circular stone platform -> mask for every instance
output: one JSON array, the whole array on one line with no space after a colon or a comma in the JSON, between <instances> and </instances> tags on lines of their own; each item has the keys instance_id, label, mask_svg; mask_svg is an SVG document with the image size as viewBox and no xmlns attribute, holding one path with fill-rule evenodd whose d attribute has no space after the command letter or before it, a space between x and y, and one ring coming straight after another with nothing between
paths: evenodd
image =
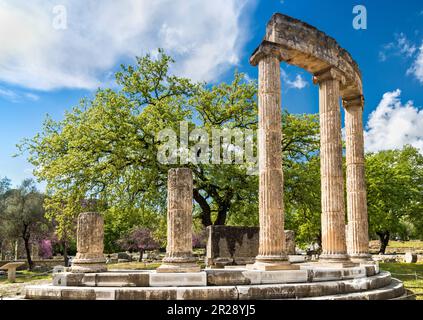
<instances>
[{"instance_id":1,"label":"circular stone platform","mask_svg":"<svg viewBox=\"0 0 423 320\"><path fill-rule=\"evenodd\" d=\"M25 299L78 300L229 300L270 299L311 299L334 300L380 300L400 298L406 293L402 283L394 278L387 272L380 272L377 264L364 265L347 268L337 268L323 267L318 264L301 264L300 270L267 271L249 270L245 268L209 269L193 273L159 273L151 271L118 270L100 273L58 273L53 276L53 284L49 285L27 286L25 292Z\"/></svg>"}]
</instances>

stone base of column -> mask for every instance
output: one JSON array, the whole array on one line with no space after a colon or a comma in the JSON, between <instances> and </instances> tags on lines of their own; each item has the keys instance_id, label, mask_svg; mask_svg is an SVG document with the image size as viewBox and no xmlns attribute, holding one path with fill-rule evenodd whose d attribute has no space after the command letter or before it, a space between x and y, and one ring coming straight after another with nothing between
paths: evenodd
<instances>
[{"instance_id":1,"label":"stone base of column","mask_svg":"<svg viewBox=\"0 0 423 320\"><path fill-rule=\"evenodd\" d=\"M351 261L349 255L345 254L323 254L319 256L318 264L321 266L327 267L344 268L358 266L358 264Z\"/></svg>"},{"instance_id":2,"label":"stone base of column","mask_svg":"<svg viewBox=\"0 0 423 320\"><path fill-rule=\"evenodd\" d=\"M274 257L270 256L257 256L256 258L256 262L253 264L247 264L246 266L247 270L273 271L278 270L299 270L301 266L291 264L288 260L288 256L278 256Z\"/></svg>"},{"instance_id":3,"label":"stone base of column","mask_svg":"<svg viewBox=\"0 0 423 320\"><path fill-rule=\"evenodd\" d=\"M357 263L371 263L375 261L372 258L371 254L364 253L362 254L353 254L349 255L351 261Z\"/></svg>"},{"instance_id":4,"label":"stone base of column","mask_svg":"<svg viewBox=\"0 0 423 320\"><path fill-rule=\"evenodd\" d=\"M162 262L162 265L157 268L155 272L162 273L185 273L200 272L201 270L200 266L196 263L196 259L192 257L165 257Z\"/></svg>"},{"instance_id":5,"label":"stone base of column","mask_svg":"<svg viewBox=\"0 0 423 320\"><path fill-rule=\"evenodd\" d=\"M75 258L72 263L70 270L73 273L92 273L105 272L107 271L106 260L103 256L98 258L90 258L86 259L82 258Z\"/></svg>"},{"instance_id":6,"label":"stone base of column","mask_svg":"<svg viewBox=\"0 0 423 320\"><path fill-rule=\"evenodd\" d=\"M163 264L159 267L156 270L157 273L187 273L200 272L201 270L200 266L195 263L181 263L177 264Z\"/></svg>"}]
</instances>

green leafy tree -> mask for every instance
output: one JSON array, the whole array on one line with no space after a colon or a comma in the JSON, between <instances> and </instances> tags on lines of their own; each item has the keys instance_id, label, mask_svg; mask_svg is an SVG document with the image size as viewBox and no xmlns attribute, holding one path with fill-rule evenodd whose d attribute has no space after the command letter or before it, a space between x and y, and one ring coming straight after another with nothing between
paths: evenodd
<instances>
[{"instance_id":1,"label":"green leafy tree","mask_svg":"<svg viewBox=\"0 0 423 320\"><path fill-rule=\"evenodd\" d=\"M288 166L284 169L285 189L284 195L285 201L285 211L286 229L294 230L296 235L296 241L299 246L305 248L311 243L318 243L321 247L321 197L320 174L320 158L316 155L307 161L297 162L290 162Z\"/></svg>"},{"instance_id":2,"label":"green leafy tree","mask_svg":"<svg viewBox=\"0 0 423 320\"><path fill-rule=\"evenodd\" d=\"M5 248L5 244L7 240L7 236L5 228L6 228L5 224L5 220L3 216L4 212L4 194L10 189L11 185L11 181L9 178L5 177L0 179L0 261L1 259L2 261Z\"/></svg>"},{"instance_id":3,"label":"green leafy tree","mask_svg":"<svg viewBox=\"0 0 423 320\"><path fill-rule=\"evenodd\" d=\"M32 241L36 241L41 236L47 233L49 229L49 225L44 216L44 211L43 204L45 196L36 189L34 181L26 178L18 189L10 189L5 192L2 198L3 216L3 227L6 234L13 239L21 238L24 242L26 255L29 268L33 269L33 262L31 258L31 249L30 245Z\"/></svg>"},{"instance_id":4,"label":"green leafy tree","mask_svg":"<svg viewBox=\"0 0 423 320\"><path fill-rule=\"evenodd\" d=\"M415 237L422 237L423 203L423 157L416 148L410 146L406 146L401 150L390 150L367 154L366 157L366 176L368 199L369 226L370 232L377 235L380 240L380 253L384 253L389 242L390 237L395 234L399 234L404 230L405 222L411 223L416 226Z\"/></svg>"},{"instance_id":5,"label":"green leafy tree","mask_svg":"<svg viewBox=\"0 0 423 320\"><path fill-rule=\"evenodd\" d=\"M57 221L59 235L68 230L81 210L81 200L86 199L96 199L96 209L106 213L106 224L113 219L109 213L132 214L135 221L141 212L156 212L160 217L165 217L167 171L171 166L162 164L156 160L159 147L156 133L163 129L172 129L179 133L180 121L187 121L190 130L197 127L205 128L211 134L214 128L257 129L256 83L245 81L243 74L236 73L232 82L210 87L203 84L193 84L187 79L170 75L169 68L173 60L160 50L158 58L154 60L148 55L137 59L137 66L122 66L122 70L115 75L120 90L98 90L93 100L84 100L59 122L47 117L41 132L31 139L27 139L20 147L22 152L29 151L29 161L36 167L35 174L39 179L47 182L47 194L46 209L49 217ZM211 224L240 223L257 224L257 195L258 185L257 176L247 174L247 166L232 164L211 165L201 164L190 164L194 174L194 198L197 204L195 214L205 227ZM283 149L287 159L305 159L316 150L318 124L315 116L295 116L284 113L283 120L285 124L283 143ZM117 234L125 231L118 228L116 222L108 230ZM150 219L150 223L162 225L164 219Z\"/></svg>"}]
</instances>

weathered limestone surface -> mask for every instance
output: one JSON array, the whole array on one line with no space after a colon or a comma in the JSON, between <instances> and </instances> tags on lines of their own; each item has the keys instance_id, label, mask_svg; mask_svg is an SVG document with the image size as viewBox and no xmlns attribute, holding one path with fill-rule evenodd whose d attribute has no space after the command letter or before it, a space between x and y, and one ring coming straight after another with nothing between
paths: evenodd
<instances>
[{"instance_id":1,"label":"weathered limestone surface","mask_svg":"<svg viewBox=\"0 0 423 320\"><path fill-rule=\"evenodd\" d=\"M22 262L10 262L0 267L0 270L7 270L8 276L8 281L11 282L15 282L16 278L16 269L19 267L24 265L24 263Z\"/></svg>"},{"instance_id":2,"label":"weathered limestone surface","mask_svg":"<svg viewBox=\"0 0 423 320\"><path fill-rule=\"evenodd\" d=\"M343 100L343 105L345 109L346 152L346 160L347 170L346 174L347 198L348 233L347 235L348 253L353 261L372 260L369 251L368 222L366 191L365 180L364 157L364 145L362 116L364 101L363 96L358 96L353 99Z\"/></svg>"},{"instance_id":3,"label":"weathered limestone surface","mask_svg":"<svg viewBox=\"0 0 423 320\"><path fill-rule=\"evenodd\" d=\"M200 271L200 267L195 263L196 261L192 254L192 220L193 182L192 171L187 168L175 168L168 171L168 196L167 203L168 207L167 214L167 242L166 255L161 266L157 270L157 272L193 272Z\"/></svg>"},{"instance_id":4,"label":"weathered limestone surface","mask_svg":"<svg viewBox=\"0 0 423 320\"><path fill-rule=\"evenodd\" d=\"M178 287L185 286L207 286L207 274L204 272L195 272L191 273L185 272L183 273L153 273L149 274L149 285L152 287L169 287L174 286Z\"/></svg>"},{"instance_id":5,"label":"weathered limestone surface","mask_svg":"<svg viewBox=\"0 0 423 320\"><path fill-rule=\"evenodd\" d=\"M322 253L319 259L330 261L345 261L348 259L346 247L345 226L344 195L344 184L342 162L341 116L339 102L340 96L339 91L340 83L344 81L343 77L336 69L328 69L321 73L315 74L314 81L319 84L320 138L321 177L322 211L321 221L322 225Z\"/></svg>"},{"instance_id":6,"label":"weathered limestone surface","mask_svg":"<svg viewBox=\"0 0 423 320\"><path fill-rule=\"evenodd\" d=\"M80 272L87 273L107 271L106 262L103 254L104 246L103 239L104 241L104 225L103 218L99 213L93 212L86 212L80 214L78 218L77 233L77 253L71 268L71 272L80 273Z\"/></svg>"},{"instance_id":7,"label":"weathered limestone surface","mask_svg":"<svg viewBox=\"0 0 423 320\"><path fill-rule=\"evenodd\" d=\"M368 236L368 229L365 186L364 185L364 166L360 161L364 160L361 114L355 106L357 97L362 97L362 86L361 73L356 63L348 52L339 46L337 42L323 32L303 22L285 15L277 13L273 15L267 26L265 38L250 58L250 64L259 66L259 115L262 107L264 115L270 107L280 103L280 84L274 77L279 60L303 68L314 75L314 81L320 84L320 108L321 138L322 231L323 253L321 258L327 262L351 264L347 254L349 251L357 262L369 259L367 244ZM348 232L345 231L344 202L344 180L342 172L342 150L340 108L339 100L342 96L346 110L347 139L347 158L348 164L347 173L348 213L349 225ZM271 214L264 209L260 213L261 225L265 226ZM274 187L268 184L260 184L260 196ZM261 163L267 161L265 150L259 156L260 168L264 168ZM260 238L271 238L264 228ZM260 170L261 181L266 181L266 177ZM266 138L262 138L262 146L267 142ZM273 245L279 245L277 237ZM347 239L349 244L347 252Z\"/></svg>"},{"instance_id":8,"label":"weathered limestone surface","mask_svg":"<svg viewBox=\"0 0 423 320\"><path fill-rule=\"evenodd\" d=\"M323 32L304 22L276 12L267 24L265 40L272 42L279 46L284 53L284 61L290 64L295 65L308 71L313 74L325 69L331 67L337 70L345 76L345 82L341 84L340 93L343 98L347 98L357 96L362 94L362 86L361 73L357 64L346 50L340 47L336 40L327 35Z\"/></svg>"},{"instance_id":9,"label":"weathered limestone surface","mask_svg":"<svg viewBox=\"0 0 423 320\"><path fill-rule=\"evenodd\" d=\"M228 265L245 265L250 263L254 263L255 258L258 254L259 242L259 227L218 226L208 226L207 231L208 235L206 251L206 262L207 266L211 266L222 267ZM288 255L295 255L295 233L291 230L284 230L286 247Z\"/></svg>"},{"instance_id":10,"label":"weathered limestone surface","mask_svg":"<svg viewBox=\"0 0 423 320\"><path fill-rule=\"evenodd\" d=\"M280 75L280 62L282 58L281 53L272 46L263 43L255 53L256 58L251 60L254 65L258 63L259 73L259 88L258 92L259 116L258 148L259 158L259 220L260 224L259 243L259 253L256 259L256 263L250 268L265 270L291 268L288 259L285 246L284 227L283 187L282 154L281 144L282 134L281 120Z\"/></svg>"},{"instance_id":11,"label":"weathered limestone surface","mask_svg":"<svg viewBox=\"0 0 423 320\"><path fill-rule=\"evenodd\" d=\"M300 277L302 281L306 280L299 271L280 271L278 272L263 272L260 284L212 286L150 287L74 287L43 285L27 286L25 292L25 299L78 300L161 300L165 299L192 300L255 299L301 299L314 297L318 299L389 299L398 297L404 294L403 284L391 278L389 273L385 272L371 277L356 279L347 279L319 282L290 283L293 279L290 274L295 278ZM284 283L265 283L281 276Z\"/></svg>"},{"instance_id":12,"label":"weathered limestone surface","mask_svg":"<svg viewBox=\"0 0 423 320\"><path fill-rule=\"evenodd\" d=\"M407 252L406 254L405 252L404 258L404 262L409 263L416 263L418 260L417 254L411 252Z\"/></svg>"}]
</instances>

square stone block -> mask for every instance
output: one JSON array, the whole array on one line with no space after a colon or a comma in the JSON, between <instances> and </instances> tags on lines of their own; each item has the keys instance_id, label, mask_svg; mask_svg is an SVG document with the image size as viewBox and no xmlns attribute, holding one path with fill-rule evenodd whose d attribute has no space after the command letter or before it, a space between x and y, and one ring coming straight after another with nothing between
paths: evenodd
<instances>
[{"instance_id":1,"label":"square stone block","mask_svg":"<svg viewBox=\"0 0 423 320\"><path fill-rule=\"evenodd\" d=\"M233 270L226 270L210 269L206 270L207 276L207 285L211 286L234 285L244 285L251 284L251 280L244 276L243 273L245 270L241 269Z\"/></svg>"},{"instance_id":2,"label":"square stone block","mask_svg":"<svg viewBox=\"0 0 423 320\"><path fill-rule=\"evenodd\" d=\"M84 274L74 273L70 273L67 272L63 273L57 273L53 274L53 285L56 286L81 286L83 285L82 281L83 281Z\"/></svg>"},{"instance_id":3,"label":"square stone block","mask_svg":"<svg viewBox=\"0 0 423 320\"><path fill-rule=\"evenodd\" d=\"M299 270L300 266L293 264L288 263L290 262L280 263L261 263L255 262L257 263L246 265L246 269L249 270L271 271L282 270Z\"/></svg>"},{"instance_id":4,"label":"square stone block","mask_svg":"<svg viewBox=\"0 0 423 320\"><path fill-rule=\"evenodd\" d=\"M96 288L95 291L96 300L115 300L115 290L114 288L108 289L110 288Z\"/></svg>"},{"instance_id":5,"label":"square stone block","mask_svg":"<svg viewBox=\"0 0 423 320\"><path fill-rule=\"evenodd\" d=\"M151 287L161 287L184 286L207 286L207 276L206 272L195 272L193 273L151 273L150 276L150 283L149 283Z\"/></svg>"},{"instance_id":6,"label":"square stone block","mask_svg":"<svg viewBox=\"0 0 423 320\"><path fill-rule=\"evenodd\" d=\"M311 280L314 282L321 282L326 281L341 280L343 276L342 270L320 268L318 269L310 270L311 274Z\"/></svg>"},{"instance_id":7,"label":"square stone block","mask_svg":"<svg viewBox=\"0 0 423 320\"><path fill-rule=\"evenodd\" d=\"M266 271L260 272L260 284L283 283L290 283L307 282L308 278L308 272L305 270L285 270L281 271Z\"/></svg>"},{"instance_id":8,"label":"square stone block","mask_svg":"<svg viewBox=\"0 0 423 320\"><path fill-rule=\"evenodd\" d=\"M177 296L177 288L120 288L115 290L115 300L176 300Z\"/></svg>"},{"instance_id":9,"label":"square stone block","mask_svg":"<svg viewBox=\"0 0 423 320\"><path fill-rule=\"evenodd\" d=\"M159 267L156 270L157 273L191 273L200 272L201 270L200 266L194 263L190 264L163 264Z\"/></svg>"},{"instance_id":10,"label":"square stone block","mask_svg":"<svg viewBox=\"0 0 423 320\"><path fill-rule=\"evenodd\" d=\"M355 267L353 268L346 268L342 270L343 274L343 279L350 279L366 277L366 268L364 267Z\"/></svg>"},{"instance_id":11,"label":"square stone block","mask_svg":"<svg viewBox=\"0 0 423 320\"><path fill-rule=\"evenodd\" d=\"M36 285L32 286L26 286L25 289L25 299L51 300L60 300L61 298L61 293L60 289L53 287L55 286L49 285Z\"/></svg>"},{"instance_id":12,"label":"square stone block","mask_svg":"<svg viewBox=\"0 0 423 320\"><path fill-rule=\"evenodd\" d=\"M137 287L148 287L149 285L150 273L130 273L129 276L129 282L133 285Z\"/></svg>"},{"instance_id":13,"label":"square stone block","mask_svg":"<svg viewBox=\"0 0 423 320\"><path fill-rule=\"evenodd\" d=\"M295 285L290 285L284 284L286 285L267 285L245 286L237 286L239 294L239 300L244 300L267 299L291 299L295 298Z\"/></svg>"},{"instance_id":14,"label":"square stone block","mask_svg":"<svg viewBox=\"0 0 423 320\"><path fill-rule=\"evenodd\" d=\"M365 268L367 277L373 276L376 275L376 269L374 265L364 265L363 267Z\"/></svg>"},{"instance_id":15,"label":"square stone block","mask_svg":"<svg viewBox=\"0 0 423 320\"><path fill-rule=\"evenodd\" d=\"M61 299L64 300L96 300L96 295L94 289L84 288L79 288L81 287L76 288L72 287L63 287L65 288L61 288Z\"/></svg>"},{"instance_id":16,"label":"square stone block","mask_svg":"<svg viewBox=\"0 0 423 320\"><path fill-rule=\"evenodd\" d=\"M96 277L96 286L101 287L120 287L131 286L131 284L129 281L129 275L124 273L98 273Z\"/></svg>"},{"instance_id":17,"label":"square stone block","mask_svg":"<svg viewBox=\"0 0 423 320\"><path fill-rule=\"evenodd\" d=\"M97 274L95 273L89 274L91 273L85 273L82 280L82 285L85 286L92 287L96 286L96 280Z\"/></svg>"},{"instance_id":18,"label":"square stone block","mask_svg":"<svg viewBox=\"0 0 423 320\"><path fill-rule=\"evenodd\" d=\"M235 286L213 286L211 287L203 287L197 288L199 287L189 288L177 288L177 299L180 300L238 300L238 292Z\"/></svg>"}]
</instances>

